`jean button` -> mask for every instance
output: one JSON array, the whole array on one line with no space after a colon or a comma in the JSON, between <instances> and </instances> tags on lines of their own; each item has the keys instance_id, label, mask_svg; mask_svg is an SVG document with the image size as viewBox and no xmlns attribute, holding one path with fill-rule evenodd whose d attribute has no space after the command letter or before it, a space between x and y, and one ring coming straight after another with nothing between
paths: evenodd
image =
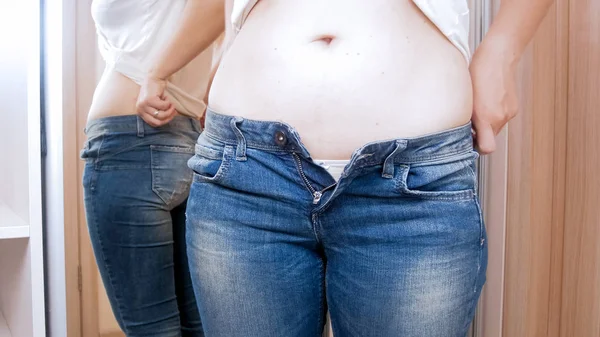
<instances>
[{"instance_id":1,"label":"jean button","mask_svg":"<svg viewBox=\"0 0 600 337\"><path fill-rule=\"evenodd\" d=\"M279 146L283 146L286 145L287 141L287 137L285 133L281 131L277 131L276 133L275 131L275 141Z\"/></svg>"}]
</instances>

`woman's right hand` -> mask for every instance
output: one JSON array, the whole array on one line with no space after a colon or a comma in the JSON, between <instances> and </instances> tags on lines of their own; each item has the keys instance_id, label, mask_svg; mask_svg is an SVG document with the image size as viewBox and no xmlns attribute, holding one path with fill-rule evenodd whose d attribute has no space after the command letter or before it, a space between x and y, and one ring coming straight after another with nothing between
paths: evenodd
<instances>
[{"instance_id":1,"label":"woman's right hand","mask_svg":"<svg viewBox=\"0 0 600 337\"><path fill-rule=\"evenodd\" d=\"M147 123L153 127L159 127L168 123L176 116L177 112L171 102L170 103L164 94L167 83L165 79L161 79L150 76L146 78L141 86L140 93L137 100L136 106L138 115Z\"/></svg>"}]
</instances>

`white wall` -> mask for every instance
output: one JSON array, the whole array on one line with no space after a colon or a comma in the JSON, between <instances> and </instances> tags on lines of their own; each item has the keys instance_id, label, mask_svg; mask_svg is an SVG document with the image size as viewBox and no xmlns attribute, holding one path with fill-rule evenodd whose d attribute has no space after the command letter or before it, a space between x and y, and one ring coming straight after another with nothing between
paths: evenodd
<instances>
[{"instance_id":1,"label":"white wall","mask_svg":"<svg viewBox=\"0 0 600 337\"><path fill-rule=\"evenodd\" d=\"M29 42L24 39L28 36L26 24L27 12L30 1L0 1L0 32L4 32L0 36L0 100L2 104L0 112L0 201L8 205L11 210L24 220L29 223L28 184L28 137L27 133L28 121L28 97L27 84L29 53Z\"/></svg>"}]
</instances>

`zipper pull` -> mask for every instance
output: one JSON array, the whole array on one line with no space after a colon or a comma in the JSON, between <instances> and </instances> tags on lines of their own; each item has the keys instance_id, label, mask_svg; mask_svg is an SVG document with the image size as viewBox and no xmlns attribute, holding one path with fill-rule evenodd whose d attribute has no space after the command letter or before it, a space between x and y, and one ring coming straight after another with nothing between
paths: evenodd
<instances>
[{"instance_id":1,"label":"zipper pull","mask_svg":"<svg viewBox=\"0 0 600 337\"><path fill-rule=\"evenodd\" d=\"M313 204L315 205L318 204L321 199L322 195L322 193L317 191L315 193L314 191L313 198L314 196L313 200Z\"/></svg>"}]
</instances>

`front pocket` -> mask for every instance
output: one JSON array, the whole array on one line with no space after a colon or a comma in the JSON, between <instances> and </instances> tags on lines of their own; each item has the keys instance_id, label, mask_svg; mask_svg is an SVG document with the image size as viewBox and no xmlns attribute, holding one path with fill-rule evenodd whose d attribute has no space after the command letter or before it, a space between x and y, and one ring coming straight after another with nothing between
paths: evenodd
<instances>
[{"instance_id":1,"label":"front pocket","mask_svg":"<svg viewBox=\"0 0 600 337\"><path fill-rule=\"evenodd\" d=\"M400 172L397 185L400 193L407 196L426 199L453 200L471 199L475 196L476 184L476 176L474 171L476 154L471 154L468 158L464 159L441 163L437 163L422 165L400 165Z\"/></svg>"},{"instance_id":2,"label":"front pocket","mask_svg":"<svg viewBox=\"0 0 600 337\"><path fill-rule=\"evenodd\" d=\"M234 154L234 147L227 145L223 146L222 150L217 150L200 145L196 145L195 155L188 161L188 165L194 172L194 182L200 182L215 183L219 182L223 179L229 168L231 159Z\"/></svg>"},{"instance_id":3,"label":"front pocket","mask_svg":"<svg viewBox=\"0 0 600 337\"><path fill-rule=\"evenodd\" d=\"M183 202L188 196L193 173L186 165L188 160L193 154L193 148L189 147L169 146L163 146L151 145L152 191L168 206L173 207L177 206Z\"/></svg>"}]
</instances>

